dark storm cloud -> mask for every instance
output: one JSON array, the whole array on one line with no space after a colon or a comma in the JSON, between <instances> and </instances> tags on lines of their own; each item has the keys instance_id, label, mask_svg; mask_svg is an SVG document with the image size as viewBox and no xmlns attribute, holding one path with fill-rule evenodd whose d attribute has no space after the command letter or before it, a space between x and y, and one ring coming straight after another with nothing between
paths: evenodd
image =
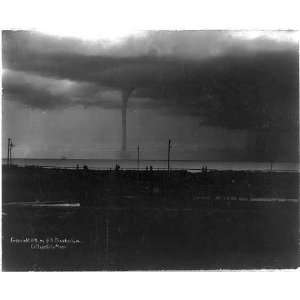
<instances>
[{"instance_id":1,"label":"dark storm cloud","mask_svg":"<svg viewBox=\"0 0 300 300\"><path fill-rule=\"evenodd\" d=\"M113 108L120 108L120 91L103 88L99 91L99 86L90 83L76 82L68 80L62 80L36 75L26 72L7 70L5 69L2 80L4 92L3 95L4 100L16 101L28 107L40 109L44 110L51 109L66 108L71 106L80 105L84 107L95 106L99 106L110 109Z\"/></svg>"},{"instance_id":2,"label":"dark storm cloud","mask_svg":"<svg viewBox=\"0 0 300 300\"><path fill-rule=\"evenodd\" d=\"M174 114L183 114L199 116L204 124L229 128L254 129L288 129L297 127L298 111L298 49L296 44L288 42L281 42L264 38L249 41L230 36L228 32L216 31L151 32L141 37L133 37L115 45L97 44L68 39L60 39L27 32L3 32L3 63L5 68L38 75L44 78L75 81L79 87L88 86L83 93L80 89L53 94L53 88L45 89L34 86L30 82L16 87L13 81L8 85L4 82L4 94L19 94L28 105L37 106L42 105L44 108L77 104L96 105L107 107L116 107L118 91L133 89L132 97L149 99L139 104L149 107L157 107ZM102 91L106 91L105 97L100 97ZM114 95L110 100L109 95Z\"/></svg>"}]
</instances>

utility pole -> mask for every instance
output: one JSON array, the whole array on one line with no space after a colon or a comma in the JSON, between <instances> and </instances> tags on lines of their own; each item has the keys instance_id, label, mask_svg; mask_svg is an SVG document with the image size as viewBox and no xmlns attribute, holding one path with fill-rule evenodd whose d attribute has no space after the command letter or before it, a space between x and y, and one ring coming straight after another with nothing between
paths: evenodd
<instances>
[{"instance_id":1,"label":"utility pole","mask_svg":"<svg viewBox=\"0 0 300 300\"><path fill-rule=\"evenodd\" d=\"M137 168L139 171L140 167L140 148L138 144L137 151Z\"/></svg>"},{"instance_id":2,"label":"utility pole","mask_svg":"<svg viewBox=\"0 0 300 300\"><path fill-rule=\"evenodd\" d=\"M10 164L11 166L12 156L12 149L13 145L11 139L10 141L10 156L9 154L10 160Z\"/></svg>"},{"instance_id":3,"label":"utility pole","mask_svg":"<svg viewBox=\"0 0 300 300\"><path fill-rule=\"evenodd\" d=\"M7 166L10 166L11 165L12 155L12 149L14 146L12 142L12 139L10 138L8 138L7 154Z\"/></svg>"},{"instance_id":4,"label":"utility pole","mask_svg":"<svg viewBox=\"0 0 300 300\"><path fill-rule=\"evenodd\" d=\"M171 141L169 138L168 145L168 172L170 175L170 153L171 145Z\"/></svg>"},{"instance_id":5,"label":"utility pole","mask_svg":"<svg viewBox=\"0 0 300 300\"><path fill-rule=\"evenodd\" d=\"M12 139L10 142L10 165L12 161L12 149L15 145L12 143Z\"/></svg>"},{"instance_id":6,"label":"utility pole","mask_svg":"<svg viewBox=\"0 0 300 300\"><path fill-rule=\"evenodd\" d=\"M10 150L11 140L12 139L8 138L7 151L7 166L11 165L10 164L10 152L11 154Z\"/></svg>"}]
</instances>

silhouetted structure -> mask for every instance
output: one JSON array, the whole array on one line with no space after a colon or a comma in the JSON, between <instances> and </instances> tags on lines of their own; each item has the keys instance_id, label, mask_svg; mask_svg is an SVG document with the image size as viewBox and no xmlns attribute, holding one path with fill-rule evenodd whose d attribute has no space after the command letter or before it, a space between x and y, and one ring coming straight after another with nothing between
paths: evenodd
<instances>
[{"instance_id":1,"label":"silhouetted structure","mask_svg":"<svg viewBox=\"0 0 300 300\"><path fill-rule=\"evenodd\" d=\"M7 165L10 166L11 166L12 156L12 149L14 146L13 142L12 144L12 139L10 138L8 138L7 154Z\"/></svg>"},{"instance_id":2,"label":"silhouetted structure","mask_svg":"<svg viewBox=\"0 0 300 300\"><path fill-rule=\"evenodd\" d=\"M168 172L170 172L170 153L171 145L171 141L169 138L168 145Z\"/></svg>"},{"instance_id":3,"label":"silhouetted structure","mask_svg":"<svg viewBox=\"0 0 300 300\"><path fill-rule=\"evenodd\" d=\"M137 168L139 171L140 165L140 148L138 144L137 151Z\"/></svg>"}]
</instances>

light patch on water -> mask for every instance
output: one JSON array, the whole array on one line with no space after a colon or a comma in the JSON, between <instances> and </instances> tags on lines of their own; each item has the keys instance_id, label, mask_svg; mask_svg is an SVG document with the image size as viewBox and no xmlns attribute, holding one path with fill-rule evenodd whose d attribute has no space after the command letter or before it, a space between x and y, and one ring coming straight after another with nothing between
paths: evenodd
<instances>
[{"instance_id":1,"label":"light patch on water","mask_svg":"<svg viewBox=\"0 0 300 300\"><path fill-rule=\"evenodd\" d=\"M8 203L3 203L4 206L24 206L41 207L80 207L80 203L50 203L32 202L10 202Z\"/></svg>"}]
</instances>

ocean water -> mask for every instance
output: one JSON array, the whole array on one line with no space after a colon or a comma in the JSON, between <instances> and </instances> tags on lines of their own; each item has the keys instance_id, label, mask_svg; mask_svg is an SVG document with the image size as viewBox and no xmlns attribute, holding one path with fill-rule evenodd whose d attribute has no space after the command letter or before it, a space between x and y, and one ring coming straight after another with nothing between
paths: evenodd
<instances>
[{"instance_id":1,"label":"ocean water","mask_svg":"<svg viewBox=\"0 0 300 300\"><path fill-rule=\"evenodd\" d=\"M208 169L223 170L230 170L271 171L271 167L273 171L286 171L295 172L299 171L299 163L283 162L273 162L272 164L269 162L254 162L246 161L242 162L238 161L233 162L217 161L176 160L170 162L170 169L183 169L193 171L201 170L202 166L207 166ZM102 170L115 168L116 163L120 165L121 169L138 169L138 162L135 160L91 159L19 159L13 159L12 163L21 166L29 166L31 165L47 167L70 168L76 168L77 164L81 169L85 164L89 168ZM151 165L154 169L167 169L167 160L141 160L139 164L139 169L145 169L146 167ZM3 163L5 164L7 160L3 159Z\"/></svg>"}]
</instances>

